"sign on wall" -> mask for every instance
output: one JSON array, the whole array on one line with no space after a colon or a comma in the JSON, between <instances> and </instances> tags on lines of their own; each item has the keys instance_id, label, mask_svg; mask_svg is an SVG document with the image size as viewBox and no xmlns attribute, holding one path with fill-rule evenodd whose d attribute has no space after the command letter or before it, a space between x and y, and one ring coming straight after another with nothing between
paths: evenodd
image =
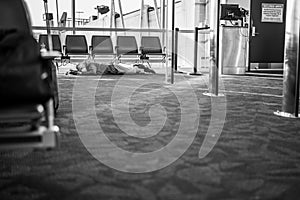
<instances>
[{"instance_id":1,"label":"sign on wall","mask_svg":"<svg viewBox=\"0 0 300 200\"><path fill-rule=\"evenodd\" d=\"M281 23L283 23L283 18L284 4L266 3L262 3L262 11L261 22Z\"/></svg>"}]
</instances>

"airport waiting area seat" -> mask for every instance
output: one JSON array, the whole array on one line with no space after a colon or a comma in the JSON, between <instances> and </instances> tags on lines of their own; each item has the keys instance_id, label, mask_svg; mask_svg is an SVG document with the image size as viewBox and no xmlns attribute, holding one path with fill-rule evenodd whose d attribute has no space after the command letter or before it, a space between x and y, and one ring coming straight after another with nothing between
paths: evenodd
<instances>
[{"instance_id":1,"label":"airport waiting area seat","mask_svg":"<svg viewBox=\"0 0 300 200\"><path fill-rule=\"evenodd\" d=\"M134 36L117 36L117 40L116 51L117 56L120 61L124 59L128 60L139 61L139 56L140 56L138 47L136 39Z\"/></svg>"},{"instance_id":2,"label":"airport waiting area seat","mask_svg":"<svg viewBox=\"0 0 300 200\"><path fill-rule=\"evenodd\" d=\"M89 57L89 51L86 38L85 35L67 35L65 40L65 44L63 48L64 50L64 55L70 58L70 62L81 62Z\"/></svg>"},{"instance_id":3,"label":"airport waiting area seat","mask_svg":"<svg viewBox=\"0 0 300 200\"><path fill-rule=\"evenodd\" d=\"M148 62L146 63L153 62L163 62L164 64L165 60L166 54L164 53L161 45L160 38L156 36L142 36L141 40L141 44L140 48L141 54L140 58L142 62Z\"/></svg>"},{"instance_id":4,"label":"airport waiting area seat","mask_svg":"<svg viewBox=\"0 0 300 200\"><path fill-rule=\"evenodd\" d=\"M56 34L53 34L51 35L52 39L52 48L54 51L58 51L58 52L62 53L62 47L61 43L60 36ZM45 47L49 52L48 35L46 34L41 34L39 35L39 39L38 41L41 48L42 48L43 45L45 45Z\"/></svg>"},{"instance_id":5,"label":"airport waiting area seat","mask_svg":"<svg viewBox=\"0 0 300 200\"><path fill-rule=\"evenodd\" d=\"M52 50L60 53L60 56L55 58L54 60L56 61L57 71L59 68L59 66L58 62L62 63L63 62L65 58L63 54L61 40L59 35L57 34L51 34L52 42ZM49 50L49 42L48 35L46 34L40 34L38 40L39 45L41 49L45 48L48 52Z\"/></svg>"},{"instance_id":6,"label":"airport waiting area seat","mask_svg":"<svg viewBox=\"0 0 300 200\"><path fill-rule=\"evenodd\" d=\"M55 93L53 85L55 81L51 75L54 65L52 61L56 54L46 53L48 54L41 54L38 43L33 37L29 17L29 13L26 4L23 0L0 0L0 18L5 20L0 20L0 116L0 150L7 150L13 148L52 148L57 147L59 136L59 128L54 125L54 95Z\"/></svg>"},{"instance_id":7,"label":"airport waiting area seat","mask_svg":"<svg viewBox=\"0 0 300 200\"><path fill-rule=\"evenodd\" d=\"M96 61L99 60L102 62L105 61L113 61L115 57L116 54L114 52L112 40L110 36L102 35L93 35L91 39L91 41L90 52L92 56Z\"/></svg>"}]
</instances>

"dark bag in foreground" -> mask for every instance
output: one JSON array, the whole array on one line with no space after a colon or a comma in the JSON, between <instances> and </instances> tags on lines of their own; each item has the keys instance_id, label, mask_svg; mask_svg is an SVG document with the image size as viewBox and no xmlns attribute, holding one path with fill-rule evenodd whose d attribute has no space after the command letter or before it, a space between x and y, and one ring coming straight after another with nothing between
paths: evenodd
<instances>
[{"instance_id":1,"label":"dark bag in foreground","mask_svg":"<svg viewBox=\"0 0 300 200\"><path fill-rule=\"evenodd\" d=\"M24 104L44 103L53 96L53 92L50 77L52 61L43 60L40 55L40 49L37 42L31 35L17 32L18 31L0 31L0 102L2 106L13 104Z\"/></svg>"}]
</instances>

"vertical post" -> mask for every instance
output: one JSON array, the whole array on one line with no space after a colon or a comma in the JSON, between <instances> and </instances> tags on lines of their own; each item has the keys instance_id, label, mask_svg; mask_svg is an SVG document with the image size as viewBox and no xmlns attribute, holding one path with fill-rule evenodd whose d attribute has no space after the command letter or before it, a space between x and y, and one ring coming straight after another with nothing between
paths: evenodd
<instances>
[{"instance_id":1,"label":"vertical post","mask_svg":"<svg viewBox=\"0 0 300 200\"><path fill-rule=\"evenodd\" d=\"M198 72L198 52L199 34L199 30L209 29L209 27L203 27L201 28L195 27L194 45L194 72L189 74L192 75L199 76L204 75L200 72Z\"/></svg>"},{"instance_id":2,"label":"vertical post","mask_svg":"<svg viewBox=\"0 0 300 200\"><path fill-rule=\"evenodd\" d=\"M140 16L140 29L144 28L143 27L143 23L144 17L143 19L144 9L144 0L141 0ZM141 31L139 35L140 37L139 41L140 40L141 40L143 34Z\"/></svg>"},{"instance_id":3,"label":"vertical post","mask_svg":"<svg viewBox=\"0 0 300 200\"><path fill-rule=\"evenodd\" d=\"M145 8L146 12L145 17L146 24L146 28L149 29L150 27L150 22L149 11L149 7L147 4ZM150 32L148 32L148 35L150 35Z\"/></svg>"},{"instance_id":4,"label":"vertical post","mask_svg":"<svg viewBox=\"0 0 300 200\"><path fill-rule=\"evenodd\" d=\"M172 0L172 50L171 65L171 84L174 84L174 63L175 59L173 58L175 58L174 54L175 50L175 45L174 41L175 35L175 0Z\"/></svg>"},{"instance_id":5,"label":"vertical post","mask_svg":"<svg viewBox=\"0 0 300 200\"><path fill-rule=\"evenodd\" d=\"M159 28L161 28L159 17L158 11L158 7L157 0L154 0L155 14L156 19L158 27Z\"/></svg>"},{"instance_id":6,"label":"vertical post","mask_svg":"<svg viewBox=\"0 0 300 200\"><path fill-rule=\"evenodd\" d=\"M48 40L48 45L49 51L52 51L53 50L52 39L50 27L49 17L48 6L47 0L44 0L44 7L45 11L46 23L47 32Z\"/></svg>"},{"instance_id":7,"label":"vertical post","mask_svg":"<svg viewBox=\"0 0 300 200\"><path fill-rule=\"evenodd\" d=\"M295 98L295 117L299 118L299 97L300 81L300 26L299 26L298 43L298 57L297 61L298 63L296 67L297 67L296 79Z\"/></svg>"},{"instance_id":8,"label":"vertical post","mask_svg":"<svg viewBox=\"0 0 300 200\"><path fill-rule=\"evenodd\" d=\"M174 60L175 66L175 72L179 71L178 70L178 40L179 32L179 28L175 28L175 56Z\"/></svg>"},{"instance_id":9,"label":"vertical post","mask_svg":"<svg viewBox=\"0 0 300 200\"><path fill-rule=\"evenodd\" d=\"M73 34L77 33L75 31L76 22L76 18L75 11L76 13L75 8L76 10L75 6L76 8L75 4L75 0L72 0L72 22Z\"/></svg>"},{"instance_id":10,"label":"vertical post","mask_svg":"<svg viewBox=\"0 0 300 200\"><path fill-rule=\"evenodd\" d=\"M299 27L300 19L299 21L300 13L300 5L299 0L287 0L286 34L285 55L285 60L286 60L284 68L284 79L283 86L284 84L283 93L283 112L296 115L295 110L296 112L296 101L299 102L299 97L295 94L298 93L296 84L297 82L296 78L299 70L297 68L299 63L298 58L299 53L297 52L299 48Z\"/></svg>"},{"instance_id":11,"label":"vertical post","mask_svg":"<svg viewBox=\"0 0 300 200\"><path fill-rule=\"evenodd\" d=\"M59 20L60 22L59 15L59 11L58 4L58 0L56 0L56 7L57 21L57 26L59 26Z\"/></svg>"},{"instance_id":12,"label":"vertical post","mask_svg":"<svg viewBox=\"0 0 300 200\"><path fill-rule=\"evenodd\" d=\"M114 28L112 27L116 28L117 27L116 20L116 14L115 1L113 0L111 0L111 13L110 24L110 28ZM115 32L115 36L117 37L117 32ZM112 35L112 31L110 31L110 35Z\"/></svg>"},{"instance_id":13,"label":"vertical post","mask_svg":"<svg viewBox=\"0 0 300 200\"><path fill-rule=\"evenodd\" d=\"M298 6L298 10L295 12L298 13L298 26L299 24L298 31L298 47L297 49L298 53L297 58L297 62L296 69L297 67L296 74L296 79L295 96L295 117L299 118L299 97L300 81L300 19L299 21L300 15L300 11L299 7L300 5L295 5Z\"/></svg>"},{"instance_id":14,"label":"vertical post","mask_svg":"<svg viewBox=\"0 0 300 200\"><path fill-rule=\"evenodd\" d=\"M300 71L299 67L300 51L299 43L300 33L300 0L287 0L286 17L285 47L284 64L284 70L283 91L282 112L276 112L275 114L280 116L289 117L299 117L299 85Z\"/></svg>"},{"instance_id":15,"label":"vertical post","mask_svg":"<svg viewBox=\"0 0 300 200\"><path fill-rule=\"evenodd\" d=\"M144 28L143 27L143 16L144 4L144 0L141 0L140 16L140 29Z\"/></svg>"},{"instance_id":16,"label":"vertical post","mask_svg":"<svg viewBox=\"0 0 300 200\"><path fill-rule=\"evenodd\" d=\"M119 4L120 14L121 19L122 27L125 28L125 24L124 20L122 7L121 2L121 0L118 0Z\"/></svg>"},{"instance_id":17,"label":"vertical post","mask_svg":"<svg viewBox=\"0 0 300 200\"><path fill-rule=\"evenodd\" d=\"M199 31L198 27L195 27L195 34L194 49L194 74L197 74L198 56L198 40L199 34L198 29Z\"/></svg>"},{"instance_id":18,"label":"vertical post","mask_svg":"<svg viewBox=\"0 0 300 200\"><path fill-rule=\"evenodd\" d=\"M170 59L169 61L170 53L170 40L168 39L169 37L170 32L169 31L169 23L167 23L169 18L169 0L163 0L164 8L163 12L164 12L163 18L164 16L163 25L165 31L164 34L163 42L164 40L166 55L166 65L165 70L166 68L165 79L166 83L170 83L171 81L171 70L169 69L169 65Z\"/></svg>"},{"instance_id":19,"label":"vertical post","mask_svg":"<svg viewBox=\"0 0 300 200\"><path fill-rule=\"evenodd\" d=\"M161 17L162 29L165 31L166 29L166 3L165 1L167 0L162 0L161 11ZM166 46L165 42L166 38L166 32L164 32L162 34L162 43L165 48Z\"/></svg>"},{"instance_id":20,"label":"vertical post","mask_svg":"<svg viewBox=\"0 0 300 200\"><path fill-rule=\"evenodd\" d=\"M220 23L219 18L220 20L220 0L213 0L209 2L211 3L210 7L210 18L211 16L210 22L210 26L212 29L212 31L210 35L210 59L209 82L209 93L213 96L219 96L219 44L219 32L220 26L219 28Z\"/></svg>"},{"instance_id":21,"label":"vertical post","mask_svg":"<svg viewBox=\"0 0 300 200\"><path fill-rule=\"evenodd\" d=\"M110 21L110 28L114 28L112 27L115 26L115 5L114 0L111 0L111 6Z\"/></svg>"}]
</instances>

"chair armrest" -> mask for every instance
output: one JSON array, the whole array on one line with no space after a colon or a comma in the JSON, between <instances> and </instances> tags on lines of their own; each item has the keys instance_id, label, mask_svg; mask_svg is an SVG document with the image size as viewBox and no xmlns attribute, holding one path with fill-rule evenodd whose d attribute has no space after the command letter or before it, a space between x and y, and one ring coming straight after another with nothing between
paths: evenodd
<instances>
[{"instance_id":1,"label":"chair armrest","mask_svg":"<svg viewBox=\"0 0 300 200\"><path fill-rule=\"evenodd\" d=\"M166 47L165 45L162 49L162 52L166 52Z\"/></svg>"},{"instance_id":2,"label":"chair armrest","mask_svg":"<svg viewBox=\"0 0 300 200\"><path fill-rule=\"evenodd\" d=\"M115 47L115 51L116 55L118 55L118 51L119 47L117 44Z\"/></svg>"},{"instance_id":3,"label":"chair armrest","mask_svg":"<svg viewBox=\"0 0 300 200\"><path fill-rule=\"evenodd\" d=\"M142 55L143 53L143 51L144 47L142 46L141 45L139 49L141 53Z\"/></svg>"},{"instance_id":4,"label":"chair armrest","mask_svg":"<svg viewBox=\"0 0 300 200\"><path fill-rule=\"evenodd\" d=\"M49 59L53 59L57 57L60 57L61 55L62 54L58 51L44 51L46 52L41 52L41 55L42 59L48 60Z\"/></svg>"},{"instance_id":5,"label":"chair armrest","mask_svg":"<svg viewBox=\"0 0 300 200\"><path fill-rule=\"evenodd\" d=\"M63 45L63 52L65 56L66 54L66 45Z\"/></svg>"}]
</instances>

